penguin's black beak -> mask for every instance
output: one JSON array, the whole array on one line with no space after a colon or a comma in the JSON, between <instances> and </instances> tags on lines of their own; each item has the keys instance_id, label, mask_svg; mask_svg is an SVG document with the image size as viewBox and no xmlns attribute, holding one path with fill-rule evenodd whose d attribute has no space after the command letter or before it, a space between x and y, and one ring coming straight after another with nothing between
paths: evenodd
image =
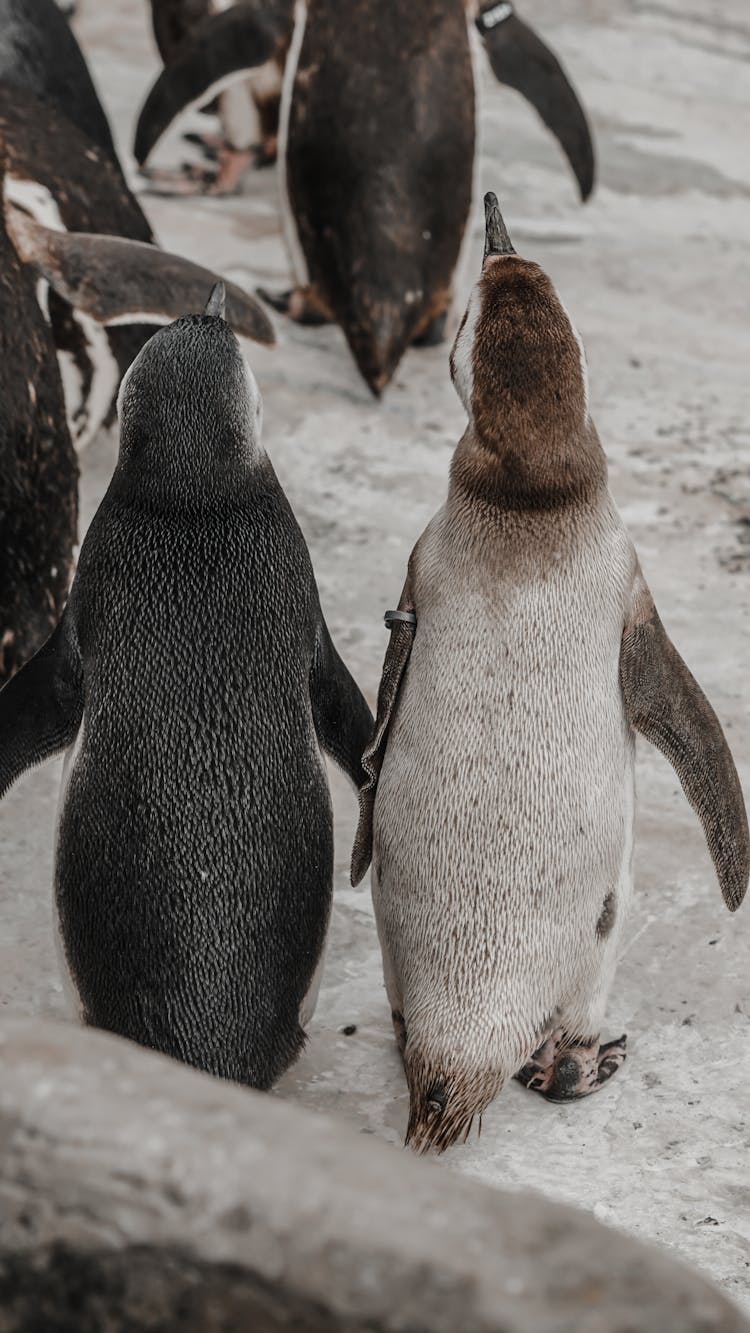
<instances>
[{"instance_id":1,"label":"penguin's black beak","mask_svg":"<svg viewBox=\"0 0 750 1333\"><path fill-rule=\"evenodd\" d=\"M514 255L516 252L511 242L501 214L497 197L493 192L488 192L484 198L486 225L484 256L483 263L489 257Z\"/></svg>"},{"instance_id":2,"label":"penguin's black beak","mask_svg":"<svg viewBox=\"0 0 750 1333\"><path fill-rule=\"evenodd\" d=\"M226 317L226 289L223 281L219 281L214 284L204 311L204 315L221 318L223 321Z\"/></svg>"}]
</instances>

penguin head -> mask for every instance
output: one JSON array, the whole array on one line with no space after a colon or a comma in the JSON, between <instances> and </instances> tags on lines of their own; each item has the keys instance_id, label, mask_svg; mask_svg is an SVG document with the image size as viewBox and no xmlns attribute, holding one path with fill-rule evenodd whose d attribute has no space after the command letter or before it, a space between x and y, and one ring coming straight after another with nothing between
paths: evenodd
<instances>
[{"instance_id":1,"label":"penguin head","mask_svg":"<svg viewBox=\"0 0 750 1333\"><path fill-rule=\"evenodd\" d=\"M549 278L538 265L515 254L494 193L485 195L486 233L482 272L472 292L451 353L451 377L477 436L486 447L500 453L543 438L549 441L583 432L589 420L586 365L581 341Z\"/></svg>"},{"instance_id":2,"label":"penguin head","mask_svg":"<svg viewBox=\"0 0 750 1333\"><path fill-rule=\"evenodd\" d=\"M224 284L216 283L203 314L186 316L160 329L144 346L123 379L118 398L118 415L120 423L120 465L172 480L178 486L192 479L204 487L252 464L259 454L262 419L262 402L257 382L244 357L238 340L224 318Z\"/></svg>"}]
</instances>

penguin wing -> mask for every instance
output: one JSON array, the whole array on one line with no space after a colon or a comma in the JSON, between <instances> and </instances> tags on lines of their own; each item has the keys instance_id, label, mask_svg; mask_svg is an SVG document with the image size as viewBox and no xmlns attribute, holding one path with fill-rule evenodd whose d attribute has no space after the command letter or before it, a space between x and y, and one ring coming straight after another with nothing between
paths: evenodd
<instances>
[{"instance_id":1,"label":"penguin wing","mask_svg":"<svg viewBox=\"0 0 750 1333\"><path fill-rule=\"evenodd\" d=\"M373 815L377 785L387 746L388 733L402 681L409 659L416 630L416 621L394 620L391 625L390 641L386 652L378 695L377 710L374 732L363 754L361 764L365 777L359 793L360 815L352 854L351 881L355 887L360 882L369 867L372 856L373 828ZM408 574L398 607L399 612L414 613L414 604L410 576Z\"/></svg>"},{"instance_id":2,"label":"penguin wing","mask_svg":"<svg viewBox=\"0 0 750 1333\"><path fill-rule=\"evenodd\" d=\"M593 190L595 171L595 156L591 134L585 113L577 94L559 60L533 29L519 18L510 2L482 5L475 21L485 45L493 72L499 81L519 91L533 106L545 124L557 138L572 168L578 182L582 200L586 200Z\"/></svg>"},{"instance_id":3,"label":"penguin wing","mask_svg":"<svg viewBox=\"0 0 750 1333\"><path fill-rule=\"evenodd\" d=\"M260 12L255 4L239 3L196 24L183 39L148 94L137 123L134 147L135 160L142 166L159 140L177 116L188 108L210 101L217 93L251 69L263 65L272 58L288 33L280 15L274 11Z\"/></svg>"},{"instance_id":4,"label":"penguin wing","mask_svg":"<svg viewBox=\"0 0 750 1333\"><path fill-rule=\"evenodd\" d=\"M373 720L369 707L350 673L334 647L326 624L321 613L310 677L310 694L316 733L321 746L347 775L358 789L363 781L362 755L372 734Z\"/></svg>"},{"instance_id":5,"label":"penguin wing","mask_svg":"<svg viewBox=\"0 0 750 1333\"><path fill-rule=\"evenodd\" d=\"M72 744L78 731L83 713L83 670L75 638L71 630L66 612L51 636L38 652L16 673L0 692L0 798L24 771Z\"/></svg>"},{"instance_id":6,"label":"penguin wing","mask_svg":"<svg viewBox=\"0 0 750 1333\"><path fill-rule=\"evenodd\" d=\"M104 235L52 231L40 225L15 206L7 210L8 230L20 259L34 267L60 297L105 326L132 323L166 323L189 312L202 313L209 289L219 280L216 273L148 243ZM228 321L237 333L270 346L275 342L273 327L260 302L237 286L226 282Z\"/></svg>"},{"instance_id":7,"label":"penguin wing","mask_svg":"<svg viewBox=\"0 0 750 1333\"><path fill-rule=\"evenodd\" d=\"M624 628L620 654L620 678L629 723L664 754L675 769L688 800L701 821L725 902L730 911L736 911L744 899L750 874L750 837L746 810L736 768L720 724L710 704L666 634L645 581L639 573L635 583L629 614Z\"/></svg>"}]
</instances>

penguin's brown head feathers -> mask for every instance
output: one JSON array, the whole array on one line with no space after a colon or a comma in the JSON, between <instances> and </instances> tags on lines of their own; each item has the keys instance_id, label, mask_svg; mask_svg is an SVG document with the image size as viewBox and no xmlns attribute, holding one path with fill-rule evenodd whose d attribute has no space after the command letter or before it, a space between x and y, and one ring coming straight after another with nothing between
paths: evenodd
<instances>
[{"instance_id":1,"label":"penguin's brown head feathers","mask_svg":"<svg viewBox=\"0 0 750 1333\"><path fill-rule=\"evenodd\" d=\"M451 354L451 377L469 415L475 484L484 468L491 493L518 498L575 496L603 479L605 462L588 411L587 372L581 341L549 278L538 265L515 254L504 231L507 246L488 245L479 279L473 290Z\"/></svg>"}]
</instances>

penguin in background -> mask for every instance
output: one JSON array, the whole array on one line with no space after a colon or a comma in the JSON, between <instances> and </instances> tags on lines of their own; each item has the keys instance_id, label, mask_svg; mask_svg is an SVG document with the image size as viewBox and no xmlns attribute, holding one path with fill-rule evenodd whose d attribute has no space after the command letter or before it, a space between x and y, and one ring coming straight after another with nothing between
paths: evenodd
<instances>
[{"instance_id":1,"label":"penguin in background","mask_svg":"<svg viewBox=\"0 0 750 1333\"><path fill-rule=\"evenodd\" d=\"M291 27L272 6L244 3L202 20L180 44L148 96L137 123L134 152L141 167L178 113L217 94L287 51L280 112L279 167L285 233L294 271L295 287L281 296L263 293L271 304L302 323L339 322L362 376L376 397L384 391L408 345L434 345L443 339L453 276L470 208L475 150L475 89L467 20L474 17L497 79L521 91L556 135L574 171L583 200L594 187L594 151L585 113L559 61L507 2L480 9L457 0L392 0L386 23L378 0L360 0L354 5L337 0L299 0Z\"/></svg>"},{"instance_id":2,"label":"penguin in background","mask_svg":"<svg viewBox=\"0 0 750 1333\"><path fill-rule=\"evenodd\" d=\"M186 139L197 144L212 164L208 171L186 165L178 172L153 170L148 173L151 190L168 188L169 193L194 193L198 186L211 195L234 194L248 166L254 163L258 166L270 165L276 160L280 97L286 51L282 43L273 58L243 81L232 85L204 109L216 110L222 131L218 136L207 134L187 134ZM231 8L232 0L151 0L152 23L155 41L164 65L174 61L181 44L205 18ZM278 22L290 28L293 8L292 0L263 0L262 13L275 13Z\"/></svg>"},{"instance_id":3,"label":"penguin in background","mask_svg":"<svg viewBox=\"0 0 750 1333\"><path fill-rule=\"evenodd\" d=\"M113 479L84 540L68 604L50 640L0 693L0 796L27 768L56 752L67 749L56 843L55 891L63 953L84 1020L220 1076L266 1089L299 1054L315 994L331 903L333 862L332 814L324 751L358 784L362 777L360 758L372 728L371 713L333 645L322 613L307 546L261 442L261 394L224 314L222 285L213 290L204 314L180 319L152 336L125 377L119 395L120 453Z\"/></svg>"},{"instance_id":4,"label":"penguin in background","mask_svg":"<svg viewBox=\"0 0 750 1333\"><path fill-rule=\"evenodd\" d=\"M720 722L663 628L637 558L608 490L606 462L588 407L586 367L581 342L548 277L512 248L494 194L486 195L486 255L451 353L451 376L469 419L453 458L448 497L413 549L399 609L385 616L391 631L379 695L375 733L362 761L367 774L352 867L353 883L359 882L372 859L372 886L387 992L411 1096L407 1141L416 1151L443 1150L468 1135L473 1122L512 1076L554 1102L581 1098L602 1088L626 1057L626 1038L602 1042L601 1031L632 887L635 734L642 734L667 756L702 824L725 904L733 912L742 904L750 871L748 820L738 777Z\"/></svg>"}]
</instances>

